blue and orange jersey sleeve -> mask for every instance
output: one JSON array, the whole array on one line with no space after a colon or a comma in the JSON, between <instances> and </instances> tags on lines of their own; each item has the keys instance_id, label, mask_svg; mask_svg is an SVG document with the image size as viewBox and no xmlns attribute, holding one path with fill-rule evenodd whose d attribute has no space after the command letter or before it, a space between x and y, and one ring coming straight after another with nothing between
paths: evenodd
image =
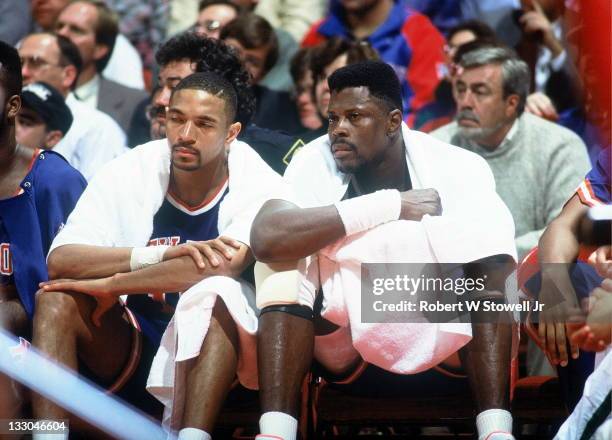
<instances>
[{"instance_id":1,"label":"blue and orange jersey sleeve","mask_svg":"<svg viewBox=\"0 0 612 440\"><path fill-rule=\"evenodd\" d=\"M612 158L611 154L612 148L608 147L600 152L595 166L587 175L576 191L582 203L590 207L605 204L612 204L611 166Z\"/></svg>"},{"instance_id":2,"label":"blue and orange jersey sleeve","mask_svg":"<svg viewBox=\"0 0 612 440\"><path fill-rule=\"evenodd\" d=\"M415 111L434 101L435 97L435 91L442 77L442 71L444 64L444 54L443 49L445 42L444 38L425 15L412 12L403 25L402 34L411 52L411 59L405 74L405 79L412 93L407 104L408 110L406 117L409 127L414 117Z\"/></svg>"}]
</instances>

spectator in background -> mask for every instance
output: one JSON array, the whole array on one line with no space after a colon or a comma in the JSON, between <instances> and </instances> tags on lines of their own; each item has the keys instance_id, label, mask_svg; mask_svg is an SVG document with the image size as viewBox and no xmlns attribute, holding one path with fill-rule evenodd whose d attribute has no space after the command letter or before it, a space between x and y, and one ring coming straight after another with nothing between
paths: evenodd
<instances>
[{"instance_id":1,"label":"spectator in background","mask_svg":"<svg viewBox=\"0 0 612 440\"><path fill-rule=\"evenodd\" d=\"M193 27L194 32L207 37L218 39L222 28L228 23L240 15L241 9L235 4L228 0L201 0L199 6L199 11L197 20Z\"/></svg>"},{"instance_id":2,"label":"spectator in background","mask_svg":"<svg viewBox=\"0 0 612 440\"><path fill-rule=\"evenodd\" d=\"M403 113L409 126L413 125L415 112L425 105L433 101L436 88L443 76L444 58L443 48L444 38L427 17L406 7L401 0L332 0L330 14L323 20L312 27L302 42L302 46L313 46L333 36L338 36L348 39L365 39L377 50L382 60L393 66L400 80L404 107Z\"/></svg>"},{"instance_id":3,"label":"spectator in background","mask_svg":"<svg viewBox=\"0 0 612 440\"><path fill-rule=\"evenodd\" d=\"M328 1L324 0L312 0L308 1L296 0L259 0L255 8L255 13L263 17L276 29L281 29L288 33L297 42L301 42L309 28L317 21L324 17L327 11L328 5Z\"/></svg>"},{"instance_id":4,"label":"spectator in background","mask_svg":"<svg viewBox=\"0 0 612 440\"><path fill-rule=\"evenodd\" d=\"M477 19L484 22L496 31L497 38L506 45L513 48L519 41L521 37L521 32L517 18L517 12L521 6L521 0L461 0L461 8L463 19Z\"/></svg>"},{"instance_id":5,"label":"spectator in background","mask_svg":"<svg viewBox=\"0 0 612 440\"><path fill-rule=\"evenodd\" d=\"M165 137L165 107L155 104L159 98L162 91L162 87L156 86L151 93L150 103L145 110L147 119L150 123L149 138L151 140L157 140Z\"/></svg>"},{"instance_id":6,"label":"spectator in background","mask_svg":"<svg viewBox=\"0 0 612 440\"><path fill-rule=\"evenodd\" d=\"M449 30L447 37L447 43L445 47L445 51L447 58L447 65L450 66L458 48L464 44L477 40L488 43L492 43L496 41L495 32L486 23L476 20L469 20L458 24Z\"/></svg>"},{"instance_id":7,"label":"spectator in background","mask_svg":"<svg viewBox=\"0 0 612 440\"><path fill-rule=\"evenodd\" d=\"M428 16L436 28L448 38L449 34L449 30L466 20L462 6L467 0L403 0L406 5L412 9Z\"/></svg>"},{"instance_id":8,"label":"spectator in background","mask_svg":"<svg viewBox=\"0 0 612 440\"><path fill-rule=\"evenodd\" d=\"M289 93L273 90L259 84L263 77L270 71L277 61L279 53L278 46L278 40L273 29L267 21L263 18L251 13L247 13L238 17L226 25L221 31L220 38L234 49L250 74L256 101L256 109L252 122L260 127L292 133L300 132L301 126L297 112Z\"/></svg>"},{"instance_id":9,"label":"spectator in background","mask_svg":"<svg viewBox=\"0 0 612 440\"><path fill-rule=\"evenodd\" d=\"M453 91L457 107L456 121L444 126L433 132L433 136L481 155L491 167L495 178L497 191L512 213L515 224L515 238L519 260L536 245L544 229L559 213L562 207L590 167L584 143L571 131L533 115L523 113L529 86L529 73L526 63L519 59L511 49L497 46L469 43L457 61L458 69L453 81Z\"/></svg>"},{"instance_id":10,"label":"spectator in background","mask_svg":"<svg viewBox=\"0 0 612 440\"><path fill-rule=\"evenodd\" d=\"M436 89L435 94L435 100L419 109L415 116L413 128L420 131L429 132L446 124L452 121L455 111L455 103L453 98L452 89L453 60L459 48L463 45L477 40L483 43L494 43L496 40L495 33L486 23L476 20L468 20L455 26L448 31L447 42L445 46L446 62L446 67L445 76Z\"/></svg>"},{"instance_id":11,"label":"spectator in background","mask_svg":"<svg viewBox=\"0 0 612 440\"><path fill-rule=\"evenodd\" d=\"M121 84L127 87L132 87L140 89L144 89L144 82L142 76L137 73L142 71L142 63L135 49L130 43L122 34L118 34L114 45L110 59L103 73L105 77ZM31 0L32 10L32 16L36 25L34 30L41 31L51 32L55 31L55 24L59 15L62 11L69 4L71 0ZM127 71L129 75L124 74Z\"/></svg>"},{"instance_id":12,"label":"spectator in background","mask_svg":"<svg viewBox=\"0 0 612 440\"><path fill-rule=\"evenodd\" d=\"M23 39L18 48L22 63L22 72L24 84L36 82L44 82L56 88L65 99L74 119L72 126L65 137L52 150L63 155L66 160L89 180L102 165L125 151L126 138L122 130L111 117L78 101L70 92L74 87L82 64L78 49L71 41L62 36L46 33L30 34Z\"/></svg>"},{"instance_id":13,"label":"spectator in background","mask_svg":"<svg viewBox=\"0 0 612 440\"><path fill-rule=\"evenodd\" d=\"M313 57L311 63L312 72L314 80L313 91L313 95L316 109L319 117L322 122L322 127L318 130L314 131L310 136L304 136L307 140L311 140L315 138L326 134L328 125L328 106L330 98L330 92L328 84L328 79L330 75L338 69L345 66L368 60L379 60L378 53L365 41L353 42L337 37L333 37L319 47L314 49Z\"/></svg>"},{"instance_id":14,"label":"spectator in background","mask_svg":"<svg viewBox=\"0 0 612 440\"><path fill-rule=\"evenodd\" d=\"M31 7L32 17L37 27L45 31L52 31L59 14L68 4L71 0L31 0Z\"/></svg>"},{"instance_id":15,"label":"spectator in background","mask_svg":"<svg viewBox=\"0 0 612 440\"><path fill-rule=\"evenodd\" d=\"M188 29L197 20L198 12L198 5L200 0L170 0L168 23L166 35L169 37L173 36Z\"/></svg>"},{"instance_id":16,"label":"spectator in background","mask_svg":"<svg viewBox=\"0 0 612 440\"><path fill-rule=\"evenodd\" d=\"M220 38L220 34L221 28L249 9L240 6L237 2L228 0L201 0L199 7L199 14L198 19L193 28L197 33L213 38ZM273 30L275 31L278 49L278 54L277 59L274 65L259 81L260 84L272 90L289 91L291 87L291 83L289 71L289 63L292 56L297 50L297 44L285 30L277 28Z\"/></svg>"},{"instance_id":17,"label":"spectator in background","mask_svg":"<svg viewBox=\"0 0 612 440\"><path fill-rule=\"evenodd\" d=\"M41 82L30 84L23 88L21 95L22 105L16 119L16 139L19 144L34 149L39 149L49 150L56 146L67 133L71 126L73 121L72 113L66 104L63 96L54 88L46 83Z\"/></svg>"},{"instance_id":18,"label":"spectator in background","mask_svg":"<svg viewBox=\"0 0 612 440\"><path fill-rule=\"evenodd\" d=\"M147 79L155 64L154 57L154 50L165 40L168 25L170 0L105 0L106 4L119 15L119 27L120 33L118 37L119 42L125 36L139 53ZM112 56L105 72L105 76L117 81L109 75L108 69L113 67L116 56ZM136 88L143 88L143 84L139 85L134 80L134 84L123 84ZM133 74L135 80L139 80L142 84L142 78L138 75Z\"/></svg>"},{"instance_id":19,"label":"spectator in background","mask_svg":"<svg viewBox=\"0 0 612 440\"><path fill-rule=\"evenodd\" d=\"M576 106L579 99L579 93L576 84L577 76L563 43L562 17L565 10L564 0L531 0L524 2L523 12L518 20L523 33L523 39L517 49L524 60L527 61L533 76L532 93L527 100L527 109L532 113L553 121L557 121L561 112Z\"/></svg>"},{"instance_id":20,"label":"spectator in background","mask_svg":"<svg viewBox=\"0 0 612 440\"><path fill-rule=\"evenodd\" d=\"M301 48L292 59L290 71L294 85L294 98L301 123L305 130L318 130L323 124L317 112L313 97L313 93L314 83L311 66L314 51L313 48Z\"/></svg>"},{"instance_id":21,"label":"spectator in background","mask_svg":"<svg viewBox=\"0 0 612 440\"><path fill-rule=\"evenodd\" d=\"M56 32L69 39L78 47L83 63L82 69L77 81L77 87L74 95L90 108L96 108L112 117L123 129L127 133L130 127L135 108L147 95L142 91L126 87L101 75L109 60L118 34L118 18L101 0L80 0L69 4L61 13L56 23ZM125 71L124 75L134 75L133 71Z\"/></svg>"}]
</instances>

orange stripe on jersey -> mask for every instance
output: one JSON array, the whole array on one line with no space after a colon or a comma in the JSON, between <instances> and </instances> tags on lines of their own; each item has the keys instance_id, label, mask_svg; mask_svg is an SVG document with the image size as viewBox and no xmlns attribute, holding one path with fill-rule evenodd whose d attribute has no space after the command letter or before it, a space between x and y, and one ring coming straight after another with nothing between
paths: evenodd
<instances>
[{"instance_id":1,"label":"orange stripe on jersey","mask_svg":"<svg viewBox=\"0 0 612 440\"><path fill-rule=\"evenodd\" d=\"M591 183L587 177L584 182L589 194L596 203L597 204L605 204L602 200L597 197L592 187Z\"/></svg>"},{"instance_id":2,"label":"orange stripe on jersey","mask_svg":"<svg viewBox=\"0 0 612 440\"><path fill-rule=\"evenodd\" d=\"M582 203L587 206L591 207L606 204L598 198L595 194L592 187L591 182L587 179L583 179L585 180L581 183L576 192L578 195Z\"/></svg>"},{"instance_id":3,"label":"orange stripe on jersey","mask_svg":"<svg viewBox=\"0 0 612 440\"><path fill-rule=\"evenodd\" d=\"M185 203L178 198L175 193L168 188L168 194L172 197L173 201L189 211L193 212L199 210L203 208L217 198L226 188L228 181L229 177L226 178L219 187L219 189L212 195L197 206L190 206Z\"/></svg>"}]
</instances>

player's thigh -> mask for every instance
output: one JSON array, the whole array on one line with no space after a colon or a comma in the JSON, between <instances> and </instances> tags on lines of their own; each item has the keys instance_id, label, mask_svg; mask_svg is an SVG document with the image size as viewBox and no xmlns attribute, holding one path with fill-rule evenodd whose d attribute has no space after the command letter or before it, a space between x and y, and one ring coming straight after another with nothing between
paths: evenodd
<instances>
[{"instance_id":1,"label":"player's thigh","mask_svg":"<svg viewBox=\"0 0 612 440\"><path fill-rule=\"evenodd\" d=\"M80 363L85 365L94 375L104 381L112 381L123 369L129 358L133 337L133 328L125 318L123 306L117 303L100 318L100 327L94 324L91 318L97 304L95 298L80 293L68 292L46 292L38 295L37 300L37 315L42 313L46 314L47 321L58 321L58 328L62 328L64 320L68 320L76 336L77 354ZM38 315L35 320L39 319Z\"/></svg>"}]
</instances>

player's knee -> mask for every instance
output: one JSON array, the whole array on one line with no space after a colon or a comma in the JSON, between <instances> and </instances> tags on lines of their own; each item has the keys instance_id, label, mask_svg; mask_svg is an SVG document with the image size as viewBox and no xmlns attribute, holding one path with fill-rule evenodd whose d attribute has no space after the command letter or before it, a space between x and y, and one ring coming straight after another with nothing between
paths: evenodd
<instances>
[{"instance_id":1,"label":"player's knee","mask_svg":"<svg viewBox=\"0 0 612 440\"><path fill-rule=\"evenodd\" d=\"M73 317L78 313L78 308L74 299L71 295L61 292L52 292L38 291L36 295L36 302L34 318L34 327L43 323L51 323L54 327L71 322Z\"/></svg>"}]
</instances>

